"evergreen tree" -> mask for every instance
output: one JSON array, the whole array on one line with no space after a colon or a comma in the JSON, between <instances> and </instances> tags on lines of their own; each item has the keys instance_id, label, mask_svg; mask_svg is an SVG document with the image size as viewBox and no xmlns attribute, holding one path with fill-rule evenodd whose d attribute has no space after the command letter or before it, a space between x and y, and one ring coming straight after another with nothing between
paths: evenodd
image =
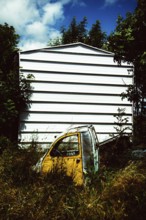
<instances>
[{"instance_id":1,"label":"evergreen tree","mask_svg":"<svg viewBox=\"0 0 146 220\"><path fill-rule=\"evenodd\" d=\"M105 32L102 32L100 24L101 23L97 20L95 24L93 24L91 30L88 31L87 28L87 18L85 17L84 16L83 20L78 23L75 16L73 18L68 28L62 27L61 31L62 37L59 39L57 38L53 40L49 41L49 45L53 46L54 45L67 44L71 43L80 42L91 45L92 46L101 48L103 47L106 40L106 36Z\"/></svg>"},{"instance_id":2,"label":"evergreen tree","mask_svg":"<svg viewBox=\"0 0 146 220\"><path fill-rule=\"evenodd\" d=\"M95 24L93 24L91 29L88 34L86 41L86 43L95 47L102 48L104 44L106 39L106 35L105 32L102 32L101 29L100 23L98 19Z\"/></svg>"},{"instance_id":3,"label":"evergreen tree","mask_svg":"<svg viewBox=\"0 0 146 220\"><path fill-rule=\"evenodd\" d=\"M65 44L79 42L84 42L85 40L87 30L86 29L87 20L85 16L82 21L79 23L77 23L76 18L77 17L73 17L73 18L67 30L66 28L65 30L64 26L61 31L62 35L62 44Z\"/></svg>"}]
</instances>

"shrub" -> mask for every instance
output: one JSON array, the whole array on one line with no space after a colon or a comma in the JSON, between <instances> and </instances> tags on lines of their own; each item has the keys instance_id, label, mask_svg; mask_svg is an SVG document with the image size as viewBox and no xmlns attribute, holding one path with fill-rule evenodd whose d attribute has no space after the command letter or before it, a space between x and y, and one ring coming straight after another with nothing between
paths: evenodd
<instances>
[{"instance_id":1,"label":"shrub","mask_svg":"<svg viewBox=\"0 0 146 220\"><path fill-rule=\"evenodd\" d=\"M128 165L116 171L110 170L105 167L99 170L98 174L90 173L90 182L84 187L76 187L71 178L66 176L63 172L59 172L55 170L47 175L43 176L34 172L31 168L36 162L40 156L40 154L36 149L34 144L27 149L17 148L5 149L0 156L0 219L3 220L8 219L23 220L27 219L32 220L45 220L49 219L58 220L66 220L70 219L87 220L89 219L94 220L142 220L146 219L146 178L145 174L146 170L146 160L130 162Z\"/></svg>"},{"instance_id":2,"label":"shrub","mask_svg":"<svg viewBox=\"0 0 146 220\"><path fill-rule=\"evenodd\" d=\"M102 200L105 201L105 210L107 207L107 218L105 218L110 220L113 219L118 220L116 219L123 220L125 219L130 220L135 220L139 219L143 220L146 219L146 213L145 209L146 205L146 189L145 162L140 161L138 162L132 162L126 167L125 168L118 171L112 180L109 185L106 186L102 193Z\"/></svg>"}]
</instances>

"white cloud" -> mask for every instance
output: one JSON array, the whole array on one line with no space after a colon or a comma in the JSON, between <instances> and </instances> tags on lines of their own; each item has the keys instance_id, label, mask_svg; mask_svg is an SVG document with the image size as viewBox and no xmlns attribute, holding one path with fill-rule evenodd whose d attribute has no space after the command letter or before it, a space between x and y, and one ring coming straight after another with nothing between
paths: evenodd
<instances>
[{"instance_id":1,"label":"white cloud","mask_svg":"<svg viewBox=\"0 0 146 220\"><path fill-rule=\"evenodd\" d=\"M1 0L0 3L1 12L0 15L0 19L1 23L7 22L9 24L14 26L17 32L18 31L21 35L21 32L23 32L23 28L22 27L28 23L26 22L31 22L35 19L38 19L39 17L39 13L33 1L29 0L8 0Z\"/></svg>"},{"instance_id":2,"label":"white cloud","mask_svg":"<svg viewBox=\"0 0 146 220\"><path fill-rule=\"evenodd\" d=\"M84 1L80 0L72 0L74 1L70 1L72 2L72 6L78 5L82 7L85 7L86 5L86 3Z\"/></svg>"},{"instance_id":3,"label":"white cloud","mask_svg":"<svg viewBox=\"0 0 146 220\"><path fill-rule=\"evenodd\" d=\"M29 50L41 48L44 48L45 46L43 42L41 42L34 40L28 39L25 41L21 41L20 46L20 50L25 51L25 50Z\"/></svg>"},{"instance_id":4,"label":"white cloud","mask_svg":"<svg viewBox=\"0 0 146 220\"><path fill-rule=\"evenodd\" d=\"M59 22L64 20L64 6L69 3L73 6L77 4L82 5L84 4L83 0L27 0L0 0L0 6L1 10L0 17L0 23L2 24L6 22L10 25L14 26L15 30L19 34L21 38L19 46L22 50L30 49L34 49L38 47L46 47L47 44L50 38L60 36L60 32L55 28L55 25Z\"/></svg>"},{"instance_id":5,"label":"white cloud","mask_svg":"<svg viewBox=\"0 0 146 220\"><path fill-rule=\"evenodd\" d=\"M33 38L40 41L43 41L45 37L47 34L47 26L42 23L38 21L34 21L34 22L27 25L26 28L26 33L25 31L26 35L30 38Z\"/></svg>"},{"instance_id":6,"label":"white cloud","mask_svg":"<svg viewBox=\"0 0 146 220\"><path fill-rule=\"evenodd\" d=\"M43 23L45 24L49 23L48 24L54 25L56 21L56 20L61 19L65 18L64 17L63 12L63 5L59 2L57 2L53 4L49 3L44 6L43 11L44 9Z\"/></svg>"},{"instance_id":7,"label":"white cloud","mask_svg":"<svg viewBox=\"0 0 146 220\"><path fill-rule=\"evenodd\" d=\"M105 6L111 5L115 4L118 0L105 0Z\"/></svg>"}]
</instances>

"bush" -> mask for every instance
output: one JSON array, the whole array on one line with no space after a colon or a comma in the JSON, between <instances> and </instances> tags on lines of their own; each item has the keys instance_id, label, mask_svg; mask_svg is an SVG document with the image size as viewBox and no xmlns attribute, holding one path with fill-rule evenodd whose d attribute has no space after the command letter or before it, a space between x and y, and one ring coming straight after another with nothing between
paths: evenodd
<instances>
[{"instance_id":1,"label":"bush","mask_svg":"<svg viewBox=\"0 0 146 220\"><path fill-rule=\"evenodd\" d=\"M0 156L2 154L5 149L10 149L12 147L12 143L11 142L8 138L4 136L0 136Z\"/></svg>"},{"instance_id":2,"label":"bush","mask_svg":"<svg viewBox=\"0 0 146 220\"><path fill-rule=\"evenodd\" d=\"M145 177L146 169L146 160L131 162L126 166L117 171L110 170L105 167L99 170L98 174L90 173L90 182L84 187L76 187L71 178L66 176L63 172L59 172L55 170L47 175L43 176L34 172L31 168L38 160L40 153L36 151L36 147L34 144L27 149L12 147L9 149L5 149L0 156L0 219L3 220L8 219L23 220L27 219L32 220L45 220L49 219L58 220L66 220L70 219L87 220L89 219L94 220L135 220L139 219L142 220L146 219L146 175Z\"/></svg>"},{"instance_id":3,"label":"bush","mask_svg":"<svg viewBox=\"0 0 146 220\"><path fill-rule=\"evenodd\" d=\"M10 147L6 147L2 154L1 153L0 163L0 167L1 167L0 171L1 176L5 181L9 181L16 185L22 185L22 186L27 183L30 183L35 177L36 173L32 170L32 166L35 165L38 160L40 156L40 154L33 145L26 149L21 148L18 146L13 146L13 144L11 144Z\"/></svg>"},{"instance_id":4,"label":"bush","mask_svg":"<svg viewBox=\"0 0 146 220\"><path fill-rule=\"evenodd\" d=\"M146 219L146 209L145 211L146 203L146 178L145 174L146 168L145 164L146 165L145 161L141 161L137 162L131 162L128 166L123 169L119 170L115 175L111 182L105 188L102 193L102 200L105 201L105 209L107 208L108 211L106 215L108 215L106 219L125 220L123 219L131 220L135 220L139 219L142 220Z\"/></svg>"},{"instance_id":5,"label":"bush","mask_svg":"<svg viewBox=\"0 0 146 220\"><path fill-rule=\"evenodd\" d=\"M118 169L126 166L127 162L131 159L131 155L132 145L128 136L121 136L123 137L119 137L115 138L109 142L108 142L101 146L100 151L100 166L106 166L107 169Z\"/></svg>"}]
</instances>

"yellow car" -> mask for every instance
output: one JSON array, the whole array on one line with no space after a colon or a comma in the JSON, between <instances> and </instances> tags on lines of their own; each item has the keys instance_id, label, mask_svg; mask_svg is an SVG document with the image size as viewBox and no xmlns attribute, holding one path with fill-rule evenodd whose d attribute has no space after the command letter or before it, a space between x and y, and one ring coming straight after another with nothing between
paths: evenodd
<instances>
[{"instance_id":1,"label":"yellow car","mask_svg":"<svg viewBox=\"0 0 146 220\"><path fill-rule=\"evenodd\" d=\"M89 170L91 170L95 172L97 172L98 168L98 141L96 133L94 128L92 125L89 125L85 126L75 127L70 129L66 132L60 136L52 143L50 148L47 152L40 160L36 166L39 171L43 173L47 173L52 171L53 170L58 169L56 170L64 171L67 175L72 177L74 182L76 185L80 185L84 184L85 180L85 176L88 174Z\"/></svg>"}]
</instances>

